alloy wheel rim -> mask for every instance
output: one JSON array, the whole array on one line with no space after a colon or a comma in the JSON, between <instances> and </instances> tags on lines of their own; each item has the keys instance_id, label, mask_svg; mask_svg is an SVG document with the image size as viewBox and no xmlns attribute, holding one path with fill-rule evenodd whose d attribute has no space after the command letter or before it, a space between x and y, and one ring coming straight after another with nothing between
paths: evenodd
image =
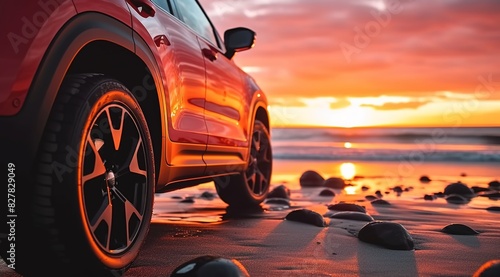
<instances>
[{"instance_id":1,"label":"alloy wheel rim","mask_svg":"<svg viewBox=\"0 0 500 277\"><path fill-rule=\"evenodd\" d=\"M85 218L89 230L94 240L102 250L109 254L120 254L132 246L141 229L147 208L148 198L148 182L146 152L141 132L136 121L129 111L120 103L113 103L102 108L94 119L88 132L85 137L81 174L81 194Z\"/></svg>"},{"instance_id":2,"label":"alloy wheel rim","mask_svg":"<svg viewBox=\"0 0 500 277\"><path fill-rule=\"evenodd\" d=\"M255 130L252 136L252 141L250 155L250 159L248 167L246 171L246 175L247 183L251 192L252 193L257 196L261 196L265 194L269 186L271 173L271 150L269 138L266 136L262 130Z\"/></svg>"}]
</instances>

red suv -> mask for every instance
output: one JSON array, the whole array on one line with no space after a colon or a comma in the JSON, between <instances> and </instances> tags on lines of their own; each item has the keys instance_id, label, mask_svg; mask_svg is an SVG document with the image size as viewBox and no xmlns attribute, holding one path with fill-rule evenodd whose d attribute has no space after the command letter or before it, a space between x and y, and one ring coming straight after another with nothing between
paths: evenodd
<instances>
[{"instance_id":1,"label":"red suv","mask_svg":"<svg viewBox=\"0 0 500 277\"><path fill-rule=\"evenodd\" d=\"M220 198L232 206L246 207L260 204L268 193L272 167L272 158L266 97L252 78L235 65L232 59L236 52L249 49L254 45L255 32L241 27L225 31L222 39L197 0L34 0L3 1L0 5L1 64L0 89L0 158L7 176L2 177L6 202L1 209L7 208L0 232L1 255L8 266L23 274L32 275L59 272L74 275L116 276L122 274L136 258L149 228L155 193L167 192L213 180Z\"/></svg>"}]
</instances>

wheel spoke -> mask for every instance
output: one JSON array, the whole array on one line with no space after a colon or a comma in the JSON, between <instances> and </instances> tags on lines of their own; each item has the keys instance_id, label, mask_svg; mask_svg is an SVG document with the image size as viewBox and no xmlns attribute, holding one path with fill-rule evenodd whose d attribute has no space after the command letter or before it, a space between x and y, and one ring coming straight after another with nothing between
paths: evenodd
<instances>
[{"instance_id":1,"label":"wheel spoke","mask_svg":"<svg viewBox=\"0 0 500 277\"><path fill-rule=\"evenodd\" d=\"M96 231L103 221L107 225L107 229L106 240L104 247L109 250L109 245L111 237L112 223L112 203L109 201L110 197L105 197L105 201L103 201L99 210L93 218L90 223L91 230L94 235ZM109 196L109 190L108 192L108 196Z\"/></svg>"},{"instance_id":2,"label":"wheel spoke","mask_svg":"<svg viewBox=\"0 0 500 277\"><path fill-rule=\"evenodd\" d=\"M127 243L126 241L126 246L130 245L132 241L130 235L130 221L134 215L136 216L139 221L142 221L143 216L132 203L133 202L129 201L121 191L115 187L111 189L118 199L123 202L125 211L124 211L126 235Z\"/></svg>"},{"instance_id":3,"label":"wheel spoke","mask_svg":"<svg viewBox=\"0 0 500 277\"><path fill-rule=\"evenodd\" d=\"M106 170L104 162L103 162L94 142L90 137L90 136L91 135L87 136L87 142L90 146L91 150L94 154L95 158L93 167L93 171L89 174L85 175L82 176L82 187L87 181L102 175L106 173ZM86 166L85 163L84 166Z\"/></svg>"},{"instance_id":4,"label":"wheel spoke","mask_svg":"<svg viewBox=\"0 0 500 277\"><path fill-rule=\"evenodd\" d=\"M125 115L125 109L121 108L120 123L119 127L116 129L114 128L113 123L111 116L110 108L109 107L104 111L106 111L108 122L110 128L115 150L118 150L120 145L123 131L123 127Z\"/></svg>"},{"instance_id":5,"label":"wheel spoke","mask_svg":"<svg viewBox=\"0 0 500 277\"><path fill-rule=\"evenodd\" d=\"M129 165L129 171L133 173L139 174L145 176L147 176L147 174L146 170L143 170L139 168L139 162L138 157L139 153L139 149L142 145L142 139L140 136L135 150Z\"/></svg>"}]
</instances>

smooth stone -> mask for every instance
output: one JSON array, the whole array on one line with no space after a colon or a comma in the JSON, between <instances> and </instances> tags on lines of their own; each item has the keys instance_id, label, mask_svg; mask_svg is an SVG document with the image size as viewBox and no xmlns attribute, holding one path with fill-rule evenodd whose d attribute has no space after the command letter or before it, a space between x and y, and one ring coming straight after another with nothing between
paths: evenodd
<instances>
[{"instance_id":1,"label":"smooth stone","mask_svg":"<svg viewBox=\"0 0 500 277\"><path fill-rule=\"evenodd\" d=\"M468 175L464 172L463 172L459 175L462 177L466 177Z\"/></svg>"},{"instance_id":2,"label":"smooth stone","mask_svg":"<svg viewBox=\"0 0 500 277\"><path fill-rule=\"evenodd\" d=\"M426 194L425 196L424 194L424 200L430 201L435 200L436 196L432 195L430 195Z\"/></svg>"},{"instance_id":3,"label":"smooth stone","mask_svg":"<svg viewBox=\"0 0 500 277\"><path fill-rule=\"evenodd\" d=\"M489 182L488 185L490 189L499 190L500 190L500 182L497 180L496 180Z\"/></svg>"},{"instance_id":4,"label":"smooth stone","mask_svg":"<svg viewBox=\"0 0 500 277\"><path fill-rule=\"evenodd\" d=\"M180 196L173 196L170 198L175 199L184 199Z\"/></svg>"},{"instance_id":5,"label":"smooth stone","mask_svg":"<svg viewBox=\"0 0 500 277\"><path fill-rule=\"evenodd\" d=\"M321 196L335 196L335 192L329 189L325 189L323 190L318 194Z\"/></svg>"},{"instance_id":6,"label":"smooth stone","mask_svg":"<svg viewBox=\"0 0 500 277\"><path fill-rule=\"evenodd\" d=\"M414 250L414 243L413 239L406 229L400 224L392 222L373 221L373 222L368 223L361 228L358 234L358 239L365 242L378 245L384 247L388 249L397 250Z\"/></svg>"},{"instance_id":7,"label":"smooth stone","mask_svg":"<svg viewBox=\"0 0 500 277\"><path fill-rule=\"evenodd\" d=\"M377 190L375 193L379 198L383 196L380 190Z\"/></svg>"},{"instance_id":8,"label":"smooth stone","mask_svg":"<svg viewBox=\"0 0 500 277\"><path fill-rule=\"evenodd\" d=\"M374 205L389 205L391 204L387 201L382 199L378 199L371 201L371 204Z\"/></svg>"},{"instance_id":9,"label":"smooth stone","mask_svg":"<svg viewBox=\"0 0 500 277\"><path fill-rule=\"evenodd\" d=\"M280 185L276 187L271 191L269 192L267 198L280 198L289 199L290 197L290 189L287 187L283 185Z\"/></svg>"},{"instance_id":10,"label":"smooth stone","mask_svg":"<svg viewBox=\"0 0 500 277\"><path fill-rule=\"evenodd\" d=\"M490 260L482 265L473 275L473 277L496 277L500 276L500 260Z\"/></svg>"},{"instance_id":11,"label":"smooth stone","mask_svg":"<svg viewBox=\"0 0 500 277\"><path fill-rule=\"evenodd\" d=\"M281 205L290 207L291 205L289 200L288 199L280 198L268 198L263 202L266 204L270 204Z\"/></svg>"},{"instance_id":12,"label":"smooth stone","mask_svg":"<svg viewBox=\"0 0 500 277\"><path fill-rule=\"evenodd\" d=\"M403 192L403 188L402 190L401 186L397 186L393 188L393 191L397 193L402 193Z\"/></svg>"},{"instance_id":13,"label":"smooth stone","mask_svg":"<svg viewBox=\"0 0 500 277\"><path fill-rule=\"evenodd\" d=\"M450 184L445 188L444 193L445 195L449 195L456 194L469 198L475 197L474 196L474 192L468 186L461 182L457 182L455 183Z\"/></svg>"},{"instance_id":14,"label":"smooth stone","mask_svg":"<svg viewBox=\"0 0 500 277\"><path fill-rule=\"evenodd\" d=\"M330 218L343 219L353 220L360 221L365 221L369 222L374 221L373 217L365 213L352 211L339 211L341 212L337 212L330 216Z\"/></svg>"},{"instance_id":15,"label":"smooth stone","mask_svg":"<svg viewBox=\"0 0 500 277\"><path fill-rule=\"evenodd\" d=\"M487 195L488 198L496 200L500 199L500 192L495 192L497 193L492 193Z\"/></svg>"},{"instance_id":16,"label":"smooth stone","mask_svg":"<svg viewBox=\"0 0 500 277\"><path fill-rule=\"evenodd\" d=\"M320 227L322 227L326 226L326 224L323 218L323 216L316 212L306 209L298 209L300 210L295 210L289 213L285 218L287 220L293 221L300 222L313 225Z\"/></svg>"},{"instance_id":17,"label":"smooth stone","mask_svg":"<svg viewBox=\"0 0 500 277\"><path fill-rule=\"evenodd\" d=\"M201 195L200 197L208 200L212 200L214 199L216 195L213 193L206 191L204 191Z\"/></svg>"},{"instance_id":18,"label":"smooth stone","mask_svg":"<svg viewBox=\"0 0 500 277\"><path fill-rule=\"evenodd\" d=\"M181 200L180 203L195 203L195 200L192 198L188 198Z\"/></svg>"},{"instance_id":19,"label":"smooth stone","mask_svg":"<svg viewBox=\"0 0 500 277\"><path fill-rule=\"evenodd\" d=\"M324 186L328 188L337 189L341 189L345 188L346 184L344 180L342 178L336 177L330 177L324 181Z\"/></svg>"},{"instance_id":20,"label":"smooth stone","mask_svg":"<svg viewBox=\"0 0 500 277\"><path fill-rule=\"evenodd\" d=\"M441 192L434 193L435 196L439 198L441 198L445 197L444 193L442 192Z\"/></svg>"},{"instance_id":21,"label":"smooth stone","mask_svg":"<svg viewBox=\"0 0 500 277\"><path fill-rule=\"evenodd\" d=\"M372 201L378 199L376 196L371 195L367 195L366 197L365 195L365 199L369 201Z\"/></svg>"},{"instance_id":22,"label":"smooth stone","mask_svg":"<svg viewBox=\"0 0 500 277\"><path fill-rule=\"evenodd\" d=\"M304 187L321 187L325 181L325 180L318 172L311 170L309 170L304 172L301 176L299 180L301 186Z\"/></svg>"},{"instance_id":23,"label":"smooth stone","mask_svg":"<svg viewBox=\"0 0 500 277\"><path fill-rule=\"evenodd\" d=\"M462 224L450 224L441 229L441 231L448 234L461 235L476 235L480 233L466 225Z\"/></svg>"},{"instance_id":24,"label":"smooth stone","mask_svg":"<svg viewBox=\"0 0 500 277\"><path fill-rule=\"evenodd\" d=\"M492 206L487 208L486 209L486 210L491 211L499 211L500 213L500 206Z\"/></svg>"},{"instance_id":25,"label":"smooth stone","mask_svg":"<svg viewBox=\"0 0 500 277\"><path fill-rule=\"evenodd\" d=\"M428 176L424 175L420 177L419 180L419 181L423 183L427 183L431 182L431 180Z\"/></svg>"},{"instance_id":26,"label":"smooth stone","mask_svg":"<svg viewBox=\"0 0 500 277\"><path fill-rule=\"evenodd\" d=\"M248 272L242 264L238 261L234 259L229 259L221 257L215 256L205 255L207 256L201 256L184 263L176 268L170 275L172 277L202 277L209 276L232 277L248 277L250 276Z\"/></svg>"},{"instance_id":27,"label":"smooth stone","mask_svg":"<svg viewBox=\"0 0 500 277\"><path fill-rule=\"evenodd\" d=\"M458 194L452 194L445 197L445 198L448 203L457 204L466 204L470 202L470 199Z\"/></svg>"},{"instance_id":28,"label":"smooth stone","mask_svg":"<svg viewBox=\"0 0 500 277\"><path fill-rule=\"evenodd\" d=\"M339 203L335 204L328 205L328 210L345 211L355 211L359 212L366 213L366 209L363 207L359 205L351 203Z\"/></svg>"},{"instance_id":29,"label":"smooth stone","mask_svg":"<svg viewBox=\"0 0 500 277\"><path fill-rule=\"evenodd\" d=\"M370 189L370 187L362 185L364 186L361 187L362 191L366 191Z\"/></svg>"},{"instance_id":30,"label":"smooth stone","mask_svg":"<svg viewBox=\"0 0 500 277\"><path fill-rule=\"evenodd\" d=\"M472 188L471 186L472 191L477 194L478 193L487 191L491 191L490 190L489 188L485 188L477 186L473 186Z\"/></svg>"}]
</instances>

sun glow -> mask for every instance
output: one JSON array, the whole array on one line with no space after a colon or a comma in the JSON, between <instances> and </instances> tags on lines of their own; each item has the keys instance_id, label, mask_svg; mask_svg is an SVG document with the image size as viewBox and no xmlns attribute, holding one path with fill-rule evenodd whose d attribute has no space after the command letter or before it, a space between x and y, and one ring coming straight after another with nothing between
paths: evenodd
<instances>
[{"instance_id":1,"label":"sun glow","mask_svg":"<svg viewBox=\"0 0 500 277\"><path fill-rule=\"evenodd\" d=\"M354 164L352 163L342 163L340 166L340 172L343 178L347 180L352 180L356 174L356 169Z\"/></svg>"}]
</instances>

